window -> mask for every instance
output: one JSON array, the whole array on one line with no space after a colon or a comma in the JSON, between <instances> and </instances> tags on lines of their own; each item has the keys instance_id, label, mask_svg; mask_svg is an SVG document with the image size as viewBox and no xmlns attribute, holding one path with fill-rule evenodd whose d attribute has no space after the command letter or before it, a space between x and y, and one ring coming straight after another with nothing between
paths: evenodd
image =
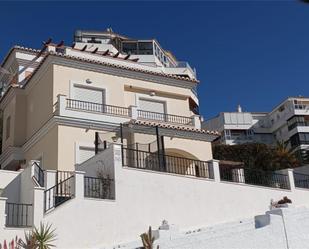
<instances>
[{"instance_id":1,"label":"window","mask_svg":"<svg viewBox=\"0 0 309 249\"><path fill-rule=\"evenodd\" d=\"M309 133L298 133L294 135L290 138L290 140L292 147L294 147L304 144L309 144Z\"/></svg>"},{"instance_id":2,"label":"window","mask_svg":"<svg viewBox=\"0 0 309 249\"><path fill-rule=\"evenodd\" d=\"M11 121L11 117L9 117L11 116L7 117L6 122L6 138L7 140L10 136L10 130L11 126L10 128L11 124L10 125Z\"/></svg>"}]
</instances>

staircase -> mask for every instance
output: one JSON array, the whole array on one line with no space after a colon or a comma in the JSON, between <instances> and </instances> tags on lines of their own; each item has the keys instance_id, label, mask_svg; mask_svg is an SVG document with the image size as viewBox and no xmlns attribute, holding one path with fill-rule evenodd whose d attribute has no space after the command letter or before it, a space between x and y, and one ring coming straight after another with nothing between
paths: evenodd
<instances>
[{"instance_id":1,"label":"staircase","mask_svg":"<svg viewBox=\"0 0 309 249\"><path fill-rule=\"evenodd\" d=\"M69 200L73 198L75 193L74 190L74 174L73 172L65 171L56 171L55 185L44 191L44 212L46 212L50 211L64 203Z\"/></svg>"}]
</instances>

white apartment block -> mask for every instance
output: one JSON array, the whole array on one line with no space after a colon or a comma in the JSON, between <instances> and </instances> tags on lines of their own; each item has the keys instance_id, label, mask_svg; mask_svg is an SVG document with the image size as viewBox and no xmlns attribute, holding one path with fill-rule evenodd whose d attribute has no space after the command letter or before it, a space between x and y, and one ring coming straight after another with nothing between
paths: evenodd
<instances>
[{"instance_id":1,"label":"white apartment block","mask_svg":"<svg viewBox=\"0 0 309 249\"><path fill-rule=\"evenodd\" d=\"M0 177L0 242L24 235L28 231L42 222L52 224L57 234L56 246L63 249L116 248L138 248L142 245L136 241L149 225L156 228L165 220L178 226L181 232L238 220L265 213L269 208L272 199L278 200L287 195L296 207L304 205L309 207L309 175L306 168L275 172L249 171L234 168L223 175L218 161L213 159L211 142L219 137L218 132L201 128L201 120L198 110L199 102L196 92L197 80L195 71L186 63L180 63L171 52L165 51L156 40L136 40L115 33L110 29L104 32L76 31L73 46L65 46L62 41L57 44L47 41L42 50L16 46L11 49L1 65L0 79L3 89L0 105L3 117L3 134ZM161 248L178 248L164 240Z\"/></svg>"},{"instance_id":2,"label":"white apartment block","mask_svg":"<svg viewBox=\"0 0 309 249\"><path fill-rule=\"evenodd\" d=\"M243 112L239 106L237 112L222 112L217 116L204 122L202 126L206 129L213 129L219 131L221 135L219 142L223 144L230 144L228 145L257 142L268 144L276 144L277 141L282 141L288 144L289 148L293 149L293 151L301 153L309 148L309 98L299 97L289 97L277 106L269 113L265 113Z\"/></svg>"}]
</instances>

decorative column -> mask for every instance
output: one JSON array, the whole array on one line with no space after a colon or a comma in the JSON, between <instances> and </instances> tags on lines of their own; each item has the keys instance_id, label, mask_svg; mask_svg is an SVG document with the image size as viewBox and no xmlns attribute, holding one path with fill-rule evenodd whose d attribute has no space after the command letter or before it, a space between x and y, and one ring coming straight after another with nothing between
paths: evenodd
<instances>
[{"instance_id":1,"label":"decorative column","mask_svg":"<svg viewBox=\"0 0 309 249\"><path fill-rule=\"evenodd\" d=\"M66 95L58 94L57 97L58 98L56 110L55 110L57 115L62 116L64 115L66 108Z\"/></svg>"},{"instance_id":2,"label":"decorative column","mask_svg":"<svg viewBox=\"0 0 309 249\"><path fill-rule=\"evenodd\" d=\"M201 124L200 115L194 115L192 116L193 122L193 124L196 129L201 129Z\"/></svg>"},{"instance_id":3,"label":"decorative column","mask_svg":"<svg viewBox=\"0 0 309 249\"><path fill-rule=\"evenodd\" d=\"M75 171L75 178L73 182L75 183L72 187L74 188L75 198L78 199L83 199L84 197L84 180L85 172L83 171Z\"/></svg>"},{"instance_id":4,"label":"decorative column","mask_svg":"<svg viewBox=\"0 0 309 249\"><path fill-rule=\"evenodd\" d=\"M214 182L220 182L220 172L219 163L220 161L215 159L211 159L213 160L208 161L210 168L209 166L210 174L211 177L211 173L212 173L214 178L212 178L216 181Z\"/></svg>"},{"instance_id":5,"label":"decorative column","mask_svg":"<svg viewBox=\"0 0 309 249\"><path fill-rule=\"evenodd\" d=\"M1 229L5 227L6 221L6 212L5 214L6 202L7 198L5 197L0 197L0 232L1 230Z\"/></svg>"},{"instance_id":6,"label":"decorative column","mask_svg":"<svg viewBox=\"0 0 309 249\"><path fill-rule=\"evenodd\" d=\"M138 108L137 106L131 105L130 107L129 105L130 117L135 120L138 119Z\"/></svg>"},{"instance_id":7,"label":"decorative column","mask_svg":"<svg viewBox=\"0 0 309 249\"><path fill-rule=\"evenodd\" d=\"M43 220L44 212L45 212L44 207L45 209L44 191L45 189L41 187L34 187L34 192L33 209L33 213L32 211L33 217L33 225L37 227L39 226L41 221Z\"/></svg>"}]
</instances>

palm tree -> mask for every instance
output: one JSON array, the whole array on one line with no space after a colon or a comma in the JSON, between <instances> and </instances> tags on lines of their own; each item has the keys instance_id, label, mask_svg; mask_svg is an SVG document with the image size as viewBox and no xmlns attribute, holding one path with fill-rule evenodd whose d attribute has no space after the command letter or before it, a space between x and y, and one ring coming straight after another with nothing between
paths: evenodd
<instances>
[{"instance_id":1,"label":"palm tree","mask_svg":"<svg viewBox=\"0 0 309 249\"><path fill-rule=\"evenodd\" d=\"M149 233L144 233L139 236L141 237L144 249L154 249L154 243L155 239L152 234L152 230L150 225L148 232ZM157 249L159 249L159 246L157 246Z\"/></svg>"},{"instance_id":2,"label":"palm tree","mask_svg":"<svg viewBox=\"0 0 309 249\"><path fill-rule=\"evenodd\" d=\"M294 153L291 152L287 147L288 144L281 141L282 142L277 142L277 145L275 149L274 150L273 158L272 159L272 163L273 169L277 169L290 168L297 167L299 164L299 162Z\"/></svg>"},{"instance_id":3,"label":"palm tree","mask_svg":"<svg viewBox=\"0 0 309 249\"><path fill-rule=\"evenodd\" d=\"M18 246L24 249L36 249L38 247L37 242L35 238L33 233L31 232L25 232L25 240L19 239L18 244Z\"/></svg>"}]
</instances>

